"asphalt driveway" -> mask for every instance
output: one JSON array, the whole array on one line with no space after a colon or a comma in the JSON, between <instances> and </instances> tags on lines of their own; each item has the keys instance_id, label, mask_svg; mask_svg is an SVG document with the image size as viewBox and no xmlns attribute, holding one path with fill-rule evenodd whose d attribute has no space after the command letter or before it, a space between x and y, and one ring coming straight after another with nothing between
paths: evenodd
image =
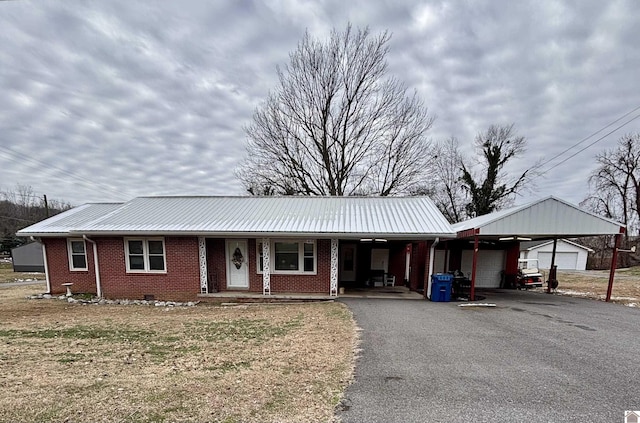
<instances>
[{"instance_id":1,"label":"asphalt driveway","mask_svg":"<svg viewBox=\"0 0 640 423\"><path fill-rule=\"evenodd\" d=\"M624 422L624 410L640 410L640 310L602 302L529 292L504 291L488 293L486 301L497 304L496 308L461 308L455 303L433 303L425 301L350 299L343 300L353 312L361 330L361 355L357 363L354 383L347 389L344 403L338 415L343 422Z\"/></svg>"}]
</instances>

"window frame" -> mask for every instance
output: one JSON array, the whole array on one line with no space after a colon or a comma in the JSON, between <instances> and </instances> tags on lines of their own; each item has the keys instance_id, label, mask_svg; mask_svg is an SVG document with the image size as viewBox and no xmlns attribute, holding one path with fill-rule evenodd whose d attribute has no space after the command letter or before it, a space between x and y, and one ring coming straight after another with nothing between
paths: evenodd
<instances>
[{"instance_id":1,"label":"window frame","mask_svg":"<svg viewBox=\"0 0 640 423\"><path fill-rule=\"evenodd\" d=\"M150 273L159 274L167 274L167 260L165 239L162 237L126 237L124 240L124 250L125 268L127 273L141 273L146 274ZM143 250L142 254L144 269L131 269L130 262L129 241L141 241ZM150 268L150 256L159 257L159 254L149 254L149 241L160 241L162 244L162 253L164 269L160 270L155 270Z\"/></svg>"},{"instance_id":2,"label":"window frame","mask_svg":"<svg viewBox=\"0 0 640 423\"><path fill-rule=\"evenodd\" d=\"M310 240L285 238L278 238L276 239L270 239L269 245L270 249L270 274L280 275L317 275L318 261L317 239ZM275 242L280 243L294 243L298 244L298 270L276 270L275 265ZM313 244L313 271L304 271L304 261L305 257L304 252L304 244ZM258 239L256 241L256 274L264 274L263 270L260 270L261 260L263 258L261 249L262 241Z\"/></svg>"},{"instance_id":3,"label":"window frame","mask_svg":"<svg viewBox=\"0 0 640 423\"><path fill-rule=\"evenodd\" d=\"M87 254L86 243L83 238L68 238L67 241L68 260L69 266L69 271L79 272L82 271L88 271L88 259ZM80 255L80 253L74 253L72 247L72 242L80 242L83 244L84 252L83 252L85 263L85 267L81 268L79 267L75 267L73 261L73 255Z\"/></svg>"}]
</instances>

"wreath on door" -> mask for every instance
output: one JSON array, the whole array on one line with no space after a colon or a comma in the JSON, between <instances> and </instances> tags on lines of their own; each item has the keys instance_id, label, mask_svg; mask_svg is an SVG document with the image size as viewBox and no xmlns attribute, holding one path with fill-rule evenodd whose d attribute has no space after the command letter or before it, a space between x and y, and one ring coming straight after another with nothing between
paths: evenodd
<instances>
[{"instance_id":1,"label":"wreath on door","mask_svg":"<svg viewBox=\"0 0 640 423\"><path fill-rule=\"evenodd\" d=\"M244 258L241 251L238 247L236 247L231 260L237 269L240 269L244 260Z\"/></svg>"}]
</instances>

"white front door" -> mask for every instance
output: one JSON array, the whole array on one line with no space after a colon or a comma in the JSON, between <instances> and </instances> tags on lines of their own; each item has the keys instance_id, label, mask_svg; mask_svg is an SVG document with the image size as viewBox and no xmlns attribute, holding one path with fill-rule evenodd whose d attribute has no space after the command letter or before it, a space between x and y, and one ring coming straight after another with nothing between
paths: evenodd
<instances>
[{"instance_id":1,"label":"white front door","mask_svg":"<svg viewBox=\"0 0 640 423\"><path fill-rule=\"evenodd\" d=\"M227 288L232 289L245 289L249 287L248 261L247 240L245 239L227 239L226 244L227 280Z\"/></svg>"},{"instance_id":2,"label":"white front door","mask_svg":"<svg viewBox=\"0 0 640 423\"><path fill-rule=\"evenodd\" d=\"M340 267L340 275L339 280L345 282L352 282L356 281L356 270L357 244L344 244L341 246Z\"/></svg>"}]
</instances>

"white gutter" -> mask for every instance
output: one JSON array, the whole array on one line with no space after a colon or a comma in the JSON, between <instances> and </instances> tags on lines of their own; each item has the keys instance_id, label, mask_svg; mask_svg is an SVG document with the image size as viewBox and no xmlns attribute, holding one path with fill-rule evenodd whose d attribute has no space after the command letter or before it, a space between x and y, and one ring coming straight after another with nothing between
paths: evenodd
<instances>
[{"instance_id":1,"label":"white gutter","mask_svg":"<svg viewBox=\"0 0 640 423\"><path fill-rule=\"evenodd\" d=\"M426 293L427 298L431 299L432 279L434 265L435 255L435 248L438 244L440 239L438 236L433 243L430 250L429 273L428 281L428 285Z\"/></svg>"},{"instance_id":2,"label":"white gutter","mask_svg":"<svg viewBox=\"0 0 640 423\"><path fill-rule=\"evenodd\" d=\"M51 288L49 276L48 262L47 259L46 247L45 243L40 240L36 240L36 238L32 236L31 235L30 239L35 242L40 242L42 246L43 260L44 267L45 271L45 275L47 292L49 295L51 292Z\"/></svg>"},{"instance_id":3,"label":"white gutter","mask_svg":"<svg viewBox=\"0 0 640 423\"><path fill-rule=\"evenodd\" d=\"M94 258L94 264L96 281L97 297L102 298L102 291L101 287L99 267L97 250L97 246L96 242L90 239L85 235L83 235L83 239L93 244L92 246Z\"/></svg>"}]
</instances>

